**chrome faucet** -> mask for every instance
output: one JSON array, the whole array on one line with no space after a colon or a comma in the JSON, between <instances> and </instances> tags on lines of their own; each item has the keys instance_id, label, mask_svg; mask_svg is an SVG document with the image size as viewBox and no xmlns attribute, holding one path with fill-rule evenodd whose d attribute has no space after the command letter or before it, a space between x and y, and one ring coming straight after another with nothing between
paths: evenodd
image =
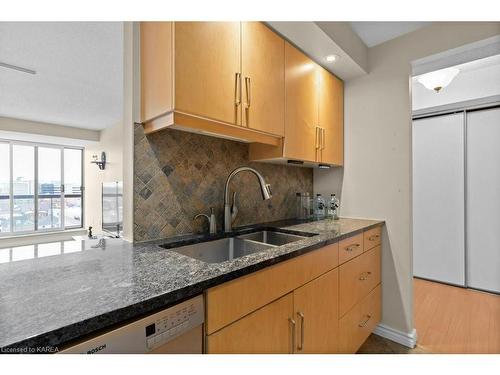
<instances>
[{"instance_id":1,"label":"chrome faucet","mask_svg":"<svg viewBox=\"0 0 500 375\"><path fill-rule=\"evenodd\" d=\"M240 172L244 171L248 171L254 173L257 177L260 184L261 191L263 200L271 199L272 195L270 185L266 183L263 176L256 170L250 167L239 167L232 171L227 178L225 185L224 194L224 232L231 232L232 228L232 223L235 219L237 214L237 210L235 202L236 193L233 194L233 204L231 205L229 201L229 184L231 180L234 176Z\"/></svg>"}]
</instances>

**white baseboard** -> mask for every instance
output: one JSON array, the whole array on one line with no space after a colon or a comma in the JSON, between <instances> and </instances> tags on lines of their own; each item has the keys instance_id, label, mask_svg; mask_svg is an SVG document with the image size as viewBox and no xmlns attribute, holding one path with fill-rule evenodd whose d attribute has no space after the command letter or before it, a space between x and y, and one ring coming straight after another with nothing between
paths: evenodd
<instances>
[{"instance_id":1,"label":"white baseboard","mask_svg":"<svg viewBox=\"0 0 500 375\"><path fill-rule=\"evenodd\" d=\"M392 328L382 324L379 324L372 333L382 337L398 343L407 347L412 348L416 347L417 337L416 328L410 333L406 333Z\"/></svg>"}]
</instances>

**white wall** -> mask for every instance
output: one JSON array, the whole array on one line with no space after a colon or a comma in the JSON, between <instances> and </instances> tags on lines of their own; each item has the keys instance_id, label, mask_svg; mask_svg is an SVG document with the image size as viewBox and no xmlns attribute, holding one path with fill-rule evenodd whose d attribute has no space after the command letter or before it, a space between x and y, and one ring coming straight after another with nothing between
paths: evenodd
<instances>
[{"instance_id":1,"label":"white wall","mask_svg":"<svg viewBox=\"0 0 500 375\"><path fill-rule=\"evenodd\" d=\"M102 229L102 216L101 212L102 208L102 196L101 191L103 182L123 181L123 126L121 122L101 131L100 139L99 143L94 144L86 148L84 154L84 181L85 185L84 198L84 228L92 226L96 234ZM100 160L102 150L106 153L106 165L104 170L100 170L97 165L91 163L92 159L92 155L97 155Z\"/></svg>"},{"instance_id":2,"label":"white wall","mask_svg":"<svg viewBox=\"0 0 500 375\"><path fill-rule=\"evenodd\" d=\"M131 242L133 237L133 141L134 117L138 112L138 90L140 76L138 72L139 51L137 41L139 37L137 23L124 22L123 88L123 121L111 127L101 131L99 143L85 149L85 227L93 226L98 233L102 227L102 198L101 191L103 182L123 181L123 237ZM100 170L96 165L90 164L93 154L97 154L99 158L102 151L106 152L107 163L105 170Z\"/></svg>"},{"instance_id":3,"label":"white wall","mask_svg":"<svg viewBox=\"0 0 500 375\"><path fill-rule=\"evenodd\" d=\"M500 63L499 65L487 66L482 69L461 71L452 82L438 93L427 89L413 78L413 94L412 96L413 110L417 110L437 106L454 103L496 95L500 95Z\"/></svg>"},{"instance_id":4,"label":"white wall","mask_svg":"<svg viewBox=\"0 0 500 375\"><path fill-rule=\"evenodd\" d=\"M97 142L100 136L99 131L65 126L40 122L4 117L0 117L0 138L20 140L35 142L69 145L78 146L82 146L92 142Z\"/></svg>"},{"instance_id":5,"label":"white wall","mask_svg":"<svg viewBox=\"0 0 500 375\"><path fill-rule=\"evenodd\" d=\"M411 333L413 328L413 308L411 222L411 97L410 89L411 61L495 35L500 34L500 23L449 22L437 23L369 49L369 74L346 82L345 87L345 161L342 185L341 215L348 216L386 219L386 225L383 235L382 261L383 305L382 323L396 330ZM315 170L315 182L325 186L334 186L339 183L339 173L334 170L326 173Z\"/></svg>"}]
</instances>

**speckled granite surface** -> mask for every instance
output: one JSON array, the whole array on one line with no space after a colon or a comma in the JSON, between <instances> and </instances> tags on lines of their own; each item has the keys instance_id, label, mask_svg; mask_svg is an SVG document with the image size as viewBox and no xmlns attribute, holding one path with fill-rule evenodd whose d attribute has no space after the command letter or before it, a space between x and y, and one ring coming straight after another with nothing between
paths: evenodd
<instances>
[{"instance_id":1,"label":"speckled granite surface","mask_svg":"<svg viewBox=\"0 0 500 375\"><path fill-rule=\"evenodd\" d=\"M318 234L299 241L217 264L208 264L179 254L159 246L167 243L171 246L183 241L203 241L203 236L190 236L137 244L132 244L119 240L105 240L99 244L97 240L82 241L80 250L75 251L75 244L68 244L72 252L49 256L0 264L0 350L5 353L11 348L58 347L117 324L136 318L202 293L205 289L332 243L363 230L384 223L380 221L357 219L342 219L338 221L327 220L298 224L293 221L288 221L266 224L265 227L278 227L292 231L300 231Z\"/></svg>"}]
</instances>

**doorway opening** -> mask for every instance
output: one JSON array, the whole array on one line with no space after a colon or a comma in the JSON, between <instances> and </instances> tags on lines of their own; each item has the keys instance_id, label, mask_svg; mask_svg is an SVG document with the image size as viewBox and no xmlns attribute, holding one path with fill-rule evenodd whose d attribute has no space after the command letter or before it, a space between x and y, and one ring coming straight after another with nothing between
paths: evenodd
<instances>
[{"instance_id":1,"label":"doorway opening","mask_svg":"<svg viewBox=\"0 0 500 375\"><path fill-rule=\"evenodd\" d=\"M500 225L500 169L497 164L500 159L500 47L495 53L485 57L478 53L469 61L452 64L449 55L436 64L440 69L422 71L422 65L415 63L412 81L412 180L414 308L415 326L419 336L419 344L430 352L447 353L500 353L500 246L497 236ZM442 66L445 59L449 65Z\"/></svg>"}]
</instances>

